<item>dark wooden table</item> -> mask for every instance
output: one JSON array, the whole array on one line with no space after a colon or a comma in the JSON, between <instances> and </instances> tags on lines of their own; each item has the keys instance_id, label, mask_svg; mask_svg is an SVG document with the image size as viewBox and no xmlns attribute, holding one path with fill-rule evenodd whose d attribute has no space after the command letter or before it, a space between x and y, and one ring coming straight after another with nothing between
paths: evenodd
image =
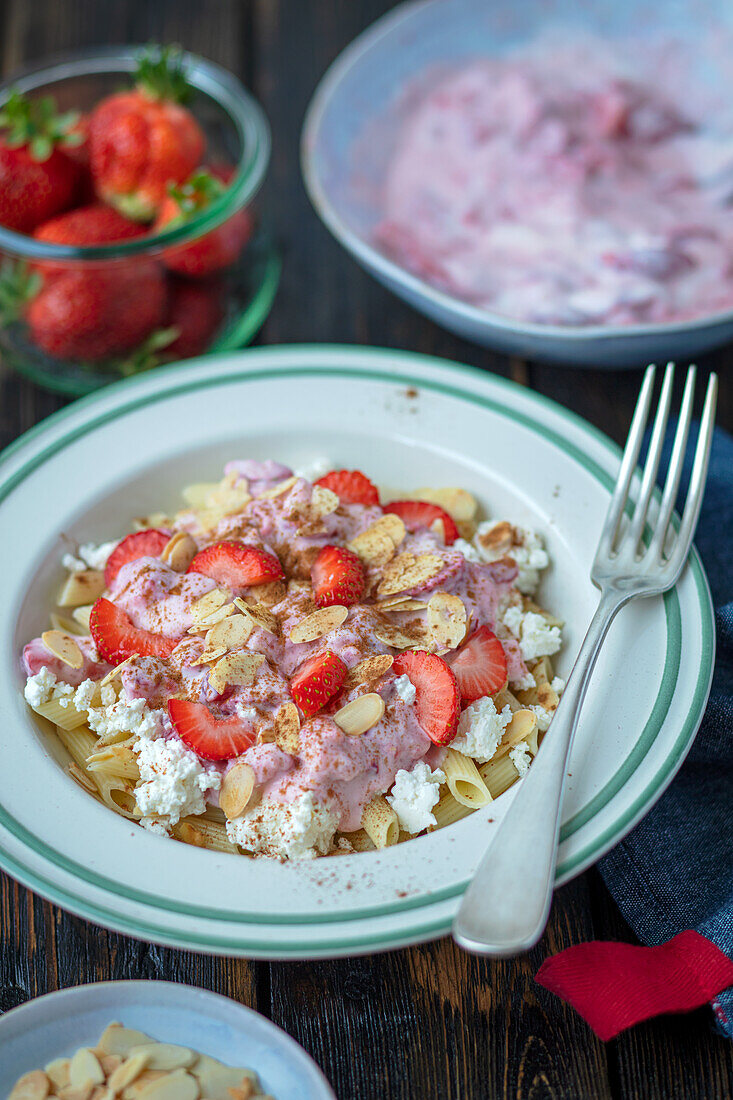
<instances>
[{"instance_id":1,"label":"dark wooden table","mask_svg":"<svg viewBox=\"0 0 733 1100\"><path fill-rule=\"evenodd\" d=\"M258 1009L294 1036L322 1066L341 1100L480 1100L491 1098L690 1098L733 1098L733 1047L710 1032L707 1012L652 1022L606 1045L599 1042L580 1019L532 981L545 956L591 937L633 939L595 870L557 891L547 935L531 954L511 962L491 963L466 956L447 940L389 954L331 962L269 963L206 957L131 940L68 915L1 875L0 1011L61 987L106 979L161 978L210 988ZM273 127L274 152L266 191L284 251L284 275L276 305L260 337L261 342L339 341L399 347L442 355L514 378L574 409L620 442L624 438L639 382L639 373L578 372L506 359L453 338L399 302L364 274L328 235L309 206L298 173L298 139L305 107L323 70L355 35L391 6L387 0L30 0L0 0L3 72L53 52L97 44L174 40L233 69L262 101ZM64 403L0 368L0 447ZM733 424L731 387L723 384L721 422ZM723 368L725 352L703 365Z\"/></svg>"}]
</instances>

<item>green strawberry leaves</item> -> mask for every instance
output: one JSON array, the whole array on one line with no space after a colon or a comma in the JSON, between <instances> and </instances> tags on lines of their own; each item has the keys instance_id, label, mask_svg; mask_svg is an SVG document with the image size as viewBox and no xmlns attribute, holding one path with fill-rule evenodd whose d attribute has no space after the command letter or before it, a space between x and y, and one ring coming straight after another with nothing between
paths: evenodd
<instances>
[{"instance_id":1,"label":"green strawberry leaves","mask_svg":"<svg viewBox=\"0 0 733 1100\"><path fill-rule=\"evenodd\" d=\"M50 96L33 100L13 88L0 110L0 129L7 130L3 140L11 148L28 147L31 156L39 163L49 159L56 146L76 146L84 141L83 133L73 131L80 118L78 110L57 114L56 101Z\"/></svg>"}]
</instances>

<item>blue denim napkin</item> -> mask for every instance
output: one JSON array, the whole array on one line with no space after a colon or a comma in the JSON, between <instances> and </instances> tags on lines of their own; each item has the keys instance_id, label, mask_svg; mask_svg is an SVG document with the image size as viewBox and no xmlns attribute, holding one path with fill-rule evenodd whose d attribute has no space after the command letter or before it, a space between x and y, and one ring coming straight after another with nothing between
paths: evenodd
<instances>
[{"instance_id":1,"label":"blue denim napkin","mask_svg":"<svg viewBox=\"0 0 733 1100\"><path fill-rule=\"evenodd\" d=\"M678 776L644 820L599 863L600 872L624 917L645 945L663 943L684 929L695 929L733 960L733 702L733 438L719 429L715 435L705 496L695 541L709 578L716 613L717 653L715 673L707 710L695 742ZM729 987L712 1002L718 1029L733 1039L733 987ZM665 459L669 458L672 436L670 431ZM690 462L681 489L686 487Z\"/></svg>"}]
</instances>

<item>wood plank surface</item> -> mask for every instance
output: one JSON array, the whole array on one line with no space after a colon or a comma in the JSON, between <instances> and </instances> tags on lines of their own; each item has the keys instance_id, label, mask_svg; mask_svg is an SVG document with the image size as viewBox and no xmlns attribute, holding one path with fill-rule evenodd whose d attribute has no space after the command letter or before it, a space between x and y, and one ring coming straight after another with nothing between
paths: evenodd
<instances>
[{"instance_id":1,"label":"wood plank surface","mask_svg":"<svg viewBox=\"0 0 733 1100\"><path fill-rule=\"evenodd\" d=\"M708 1013L645 1025L609 1044L601 1044L576 1015L534 983L533 976L545 955L593 937L631 938L597 872L589 872L557 892L546 936L534 951L521 959L494 964L465 955L447 940L396 952L346 960L269 964L217 958L161 948L112 933L71 916L0 875L0 1012L55 988L112 978L162 978L211 988L260 1009L302 1043L325 1070L340 1100L540 1100L733 1098L733 1057L730 1043L711 1034ZM273 159L265 191L267 210L284 252L284 274L276 305L259 339L263 342L337 341L412 349L448 357L509 376L569 406L621 442L625 435L639 382L638 372L584 372L511 360L456 339L401 303L357 267L318 221L305 194L298 167L298 142L305 107L324 69L354 36L391 6L384 0L122 0L112 4L89 0L0 0L3 71L50 53L100 43L171 40L233 68L262 100L273 127ZM63 404L0 367L0 447ZM730 387L723 387L722 420L733 423ZM720 353L702 365L726 366L727 353Z\"/></svg>"}]
</instances>

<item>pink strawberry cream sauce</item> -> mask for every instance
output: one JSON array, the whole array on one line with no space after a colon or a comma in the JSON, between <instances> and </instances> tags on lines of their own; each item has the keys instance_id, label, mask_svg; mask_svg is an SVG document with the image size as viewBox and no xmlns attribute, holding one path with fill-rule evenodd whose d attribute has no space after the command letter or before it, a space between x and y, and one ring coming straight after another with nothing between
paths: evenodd
<instances>
[{"instance_id":1,"label":"pink strawberry cream sauce","mask_svg":"<svg viewBox=\"0 0 733 1100\"><path fill-rule=\"evenodd\" d=\"M396 261L434 285L481 308L524 321L575 326L678 321L733 308L733 224L730 204L733 191L733 124L726 94L713 92L714 59L705 80L690 78L675 52L682 44L659 42L642 54L634 42L628 54L589 37L577 43L559 35L506 57L471 60L456 70L425 73L398 104L401 122L383 180L375 242Z\"/></svg>"},{"instance_id":2,"label":"pink strawberry cream sauce","mask_svg":"<svg viewBox=\"0 0 733 1100\"><path fill-rule=\"evenodd\" d=\"M367 590L361 602L349 607L346 620L312 641L292 642L291 630L317 609L309 573L316 554L325 545L345 545L383 516L381 507L346 503L324 516L314 507L313 485L301 478L279 495L249 501L204 533L194 511L181 512L173 528L190 532L199 551L229 540L239 540L280 560L284 578L264 585L229 588L198 572L178 572L159 558L143 557L122 565L106 598L126 615L134 628L178 641L170 656L133 656L118 674L127 700L143 698L152 708L165 710L171 697L207 706L215 720L234 718L253 741L237 758L252 766L260 798L280 803L293 802L306 792L337 815L341 831L358 830L364 807L376 795L389 789L399 769L411 770L419 760L437 768L445 754L419 725L415 701L406 701L395 687L396 674L391 670L367 684L346 684L311 717L301 716L298 750L291 754L275 743L278 710L293 701L290 680L304 662L328 649L350 670L366 657L399 652L389 645L389 630L397 629L424 640L428 612L419 608L399 613L377 608L377 589L385 569L366 562ZM435 556L439 568L427 579L403 593L425 601L437 590L461 597L473 630L483 624L493 629L508 595L513 592L518 570L510 558L490 564L468 561L458 549L445 545L440 534L426 528L405 535L394 552ZM209 681L216 660L198 663L206 648L205 629L197 629L191 605L216 588L267 608L272 629L256 625L234 652L262 654L265 658L250 683L227 685L223 693ZM27 674L48 666L57 678L73 684L103 677L111 666L99 660L91 638L78 638L85 666L75 671L53 656L38 638L24 648L24 662ZM383 718L360 736L347 736L333 720L333 713L366 691L378 692L386 703ZM285 466L245 462L227 466L250 491L256 485L268 489L291 473ZM505 640L509 681L520 680L528 673L516 642ZM231 759L216 764L224 773L235 761ZM178 737L167 720L165 737ZM205 796L215 802L215 790Z\"/></svg>"}]
</instances>

